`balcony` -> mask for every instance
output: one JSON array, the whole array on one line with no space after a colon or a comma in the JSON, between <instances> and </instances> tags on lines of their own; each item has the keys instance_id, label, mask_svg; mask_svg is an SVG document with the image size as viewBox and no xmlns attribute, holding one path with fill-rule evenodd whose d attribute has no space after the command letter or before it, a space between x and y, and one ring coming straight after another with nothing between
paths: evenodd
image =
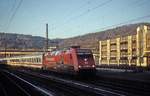
<instances>
[{"instance_id":1,"label":"balcony","mask_svg":"<svg viewBox=\"0 0 150 96\"><path fill-rule=\"evenodd\" d=\"M133 51L132 53L132 57L136 57L137 55L136 51Z\"/></svg>"},{"instance_id":2,"label":"balcony","mask_svg":"<svg viewBox=\"0 0 150 96\"><path fill-rule=\"evenodd\" d=\"M115 39L111 39L110 42L111 46L113 44L116 44L117 40Z\"/></svg>"},{"instance_id":3,"label":"balcony","mask_svg":"<svg viewBox=\"0 0 150 96\"><path fill-rule=\"evenodd\" d=\"M111 52L112 51L117 50L117 46L115 45L111 46L110 47Z\"/></svg>"},{"instance_id":4,"label":"balcony","mask_svg":"<svg viewBox=\"0 0 150 96\"><path fill-rule=\"evenodd\" d=\"M118 56L116 55L110 55L111 58L116 58Z\"/></svg>"},{"instance_id":5,"label":"balcony","mask_svg":"<svg viewBox=\"0 0 150 96\"><path fill-rule=\"evenodd\" d=\"M128 57L128 55L120 55L120 57Z\"/></svg>"},{"instance_id":6,"label":"balcony","mask_svg":"<svg viewBox=\"0 0 150 96\"><path fill-rule=\"evenodd\" d=\"M126 64L124 65L128 64L128 60L120 60L120 64Z\"/></svg>"},{"instance_id":7,"label":"balcony","mask_svg":"<svg viewBox=\"0 0 150 96\"><path fill-rule=\"evenodd\" d=\"M111 52L110 55L110 57L117 57L117 52Z\"/></svg>"},{"instance_id":8,"label":"balcony","mask_svg":"<svg viewBox=\"0 0 150 96\"><path fill-rule=\"evenodd\" d=\"M104 54L101 54L101 56L107 56L107 52L106 54L102 53Z\"/></svg>"},{"instance_id":9,"label":"balcony","mask_svg":"<svg viewBox=\"0 0 150 96\"><path fill-rule=\"evenodd\" d=\"M137 45L136 47L136 43L132 43L132 49L136 49Z\"/></svg>"},{"instance_id":10,"label":"balcony","mask_svg":"<svg viewBox=\"0 0 150 96\"><path fill-rule=\"evenodd\" d=\"M101 60L101 64L108 64L107 60Z\"/></svg>"},{"instance_id":11,"label":"balcony","mask_svg":"<svg viewBox=\"0 0 150 96\"><path fill-rule=\"evenodd\" d=\"M147 46L147 51L150 51L150 39L148 40L147 41L147 45L146 48Z\"/></svg>"},{"instance_id":12,"label":"balcony","mask_svg":"<svg viewBox=\"0 0 150 96\"><path fill-rule=\"evenodd\" d=\"M134 47L132 47L133 52L135 49L136 51L136 46Z\"/></svg>"},{"instance_id":13,"label":"balcony","mask_svg":"<svg viewBox=\"0 0 150 96\"><path fill-rule=\"evenodd\" d=\"M128 49L128 45L126 44L121 44L120 46L120 50L127 50Z\"/></svg>"},{"instance_id":14,"label":"balcony","mask_svg":"<svg viewBox=\"0 0 150 96\"><path fill-rule=\"evenodd\" d=\"M102 46L107 45L107 41L101 41L101 44Z\"/></svg>"},{"instance_id":15,"label":"balcony","mask_svg":"<svg viewBox=\"0 0 150 96\"><path fill-rule=\"evenodd\" d=\"M117 60L110 60L110 64L117 64L118 63Z\"/></svg>"},{"instance_id":16,"label":"balcony","mask_svg":"<svg viewBox=\"0 0 150 96\"><path fill-rule=\"evenodd\" d=\"M106 60L107 62L107 57L102 57L101 60Z\"/></svg>"},{"instance_id":17,"label":"balcony","mask_svg":"<svg viewBox=\"0 0 150 96\"><path fill-rule=\"evenodd\" d=\"M147 51L150 51L150 32L148 32L147 34L146 41L147 41L146 44L147 42L146 48L147 46Z\"/></svg>"},{"instance_id":18,"label":"balcony","mask_svg":"<svg viewBox=\"0 0 150 96\"><path fill-rule=\"evenodd\" d=\"M110 51L117 51L117 49L115 48L111 48Z\"/></svg>"},{"instance_id":19,"label":"balcony","mask_svg":"<svg viewBox=\"0 0 150 96\"><path fill-rule=\"evenodd\" d=\"M107 46L102 46L101 49L107 49Z\"/></svg>"},{"instance_id":20,"label":"balcony","mask_svg":"<svg viewBox=\"0 0 150 96\"><path fill-rule=\"evenodd\" d=\"M101 52L107 52L107 49L101 49Z\"/></svg>"},{"instance_id":21,"label":"balcony","mask_svg":"<svg viewBox=\"0 0 150 96\"><path fill-rule=\"evenodd\" d=\"M147 46L147 51L150 51L150 45L148 48Z\"/></svg>"},{"instance_id":22,"label":"balcony","mask_svg":"<svg viewBox=\"0 0 150 96\"><path fill-rule=\"evenodd\" d=\"M128 53L126 52L121 52L120 56L123 57L128 57Z\"/></svg>"},{"instance_id":23,"label":"balcony","mask_svg":"<svg viewBox=\"0 0 150 96\"><path fill-rule=\"evenodd\" d=\"M123 51L127 51L129 49L126 47L121 47L120 50Z\"/></svg>"},{"instance_id":24,"label":"balcony","mask_svg":"<svg viewBox=\"0 0 150 96\"><path fill-rule=\"evenodd\" d=\"M132 37L132 41L136 41L136 35L133 35Z\"/></svg>"},{"instance_id":25,"label":"balcony","mask_svg":"<svg viewBox=\"0 0 150 96\"><path fill-rule=\"evenodd\" d=\"M131 65L136 65L136 59L132 59L131 61Z\"/></svg>"},{"instance_id":26,"label":"balcony","mask_svg":"<svg viewBox=\"0 0 150 96\"><path fill-rule=\"evenodd\" d=\"M128 42L128 38L126 37L121 37L120 39L120 43L127 43Z\"/></svg>"},{"instance_id":27,"label":"balcony","mask_svg":"<svg viewBox=\"0 0 150 96\"><path fill-rule=\"evenodd\" d=\"M132 44L132 49L136 49L137 48L136 44Z\"/></svg>"},{"instance_id":28,"label":"balcony","mask_svg":"<svg viewBox=\"0 0 150 96\"><path fill-rule=\"evenodd\" d=\"M107 55L101 55L102 58L107 58Z\"/></svg>"}]
</instances>

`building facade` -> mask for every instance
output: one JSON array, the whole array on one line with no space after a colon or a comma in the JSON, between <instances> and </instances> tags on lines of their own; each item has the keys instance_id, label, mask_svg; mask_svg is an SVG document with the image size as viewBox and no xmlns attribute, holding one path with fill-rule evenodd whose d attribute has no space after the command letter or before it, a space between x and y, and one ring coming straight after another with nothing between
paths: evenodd
<instances>
[{"instance_id":1,"label":"building facade","mask_svg":"<svg viewBox=\"0 0 150 96\"><path fill-rule=\"evenodd\" d=\"M99 41L99 65L116 66L135 66L150 67L150 26L142 25L138 27L136 31L137 31L135 35L130 35L122 37L123 36L116 36L116 38L113 38L105 40Z\"/></svg>"}]
</instances>

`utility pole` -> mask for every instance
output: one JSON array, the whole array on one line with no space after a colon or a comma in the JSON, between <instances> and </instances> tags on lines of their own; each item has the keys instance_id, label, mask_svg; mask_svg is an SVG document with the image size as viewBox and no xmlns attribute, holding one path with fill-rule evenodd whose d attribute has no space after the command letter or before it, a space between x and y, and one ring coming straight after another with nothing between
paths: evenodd
<instances>
[{"instance_id":1,"label":"utility pole","mask_svg":"<svg viewBox=\"0 0 150 96\"><path fill-rule=\"evenodd\" d=\"M46 25L46 35L45 48L45 52L49 51L48 50L48 22Z\"/></svg>"},{"instance_id":2,"label":"utility pole","mask_svg":"<svg viewBox=\"0 0 150 96\"><path fill-rule=\"evenodd\" d=\"M4 53L5 51L4 58L8 57L7 56L6 54L7 50L7 39L6 41L7 37L7 33L4 33Z\"/></svg>"}]
</instances>

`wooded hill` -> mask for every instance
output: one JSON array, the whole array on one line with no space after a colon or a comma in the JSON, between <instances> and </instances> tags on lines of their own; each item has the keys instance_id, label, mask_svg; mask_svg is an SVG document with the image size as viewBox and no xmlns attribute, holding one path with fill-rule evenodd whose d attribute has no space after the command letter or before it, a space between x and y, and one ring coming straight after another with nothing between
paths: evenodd
<instances>
[{"instance_id":1,"label":"wooded hill","mask_svg":"<svg viewBox=\"0 0 150 96\"><path fill-rule=\"evenodd\" d=\"M141 25L150 25L150 23L137 23L139 24L134 24L126 25L110 29L104 31L91 33L80 36L73 37L71 38L61 39L57 39L49 40L49 46L55 46L57 45L61 48L70 46L75 45L79 45L84 48L98 48L98 41L110 38L114 38L118 36L125 36L133 34L136 34L136 28ZM4 33L1 32L0 35L0 48L2 49L6 48L20 49L29 49L33 48L38 49L43 49L45 45L45 38L37 36L27 35L20 34Z\"/></svg>"}]
</instances>

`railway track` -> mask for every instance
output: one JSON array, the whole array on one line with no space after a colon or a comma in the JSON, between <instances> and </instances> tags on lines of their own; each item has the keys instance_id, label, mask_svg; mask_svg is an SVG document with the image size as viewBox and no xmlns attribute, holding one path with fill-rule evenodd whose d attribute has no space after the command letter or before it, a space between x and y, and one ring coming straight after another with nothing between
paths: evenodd
<instances>
[{"instance_id":1,"label":"railway track","mask_svg":"<svg viewBox=\"0 0 150 96\"><path fill-rule=\"evenodd\" d=\"M27 78L30 78L35 81L36 79L38 83L39 82L43 85L47 85L48 88L52 88L59 91L60 94L61 92L66 94L64 95L65 96L71 96L69 95L74 96L107 96L105 95L112 96L125 96L125 93L119 92L120 91L116 92L115 92L112 90L110 91L100 87L96 86L95 86L91 84L90 85L82 82L82 83L80 82L68 80L52 76L48 75L41 74L34 72L29 72L23 71L23 75L22 72L22 70L20 73L20 71L16 73L20 76L26 77L27 76L31 76ZM68 94L67 95L66 93L70 93Z\"/></svg>"},{"instance_id":2,"label":"railway track","mask_svg":"<svg viewBox=\"0 0 150 96\"><path fill-rule=\"evenodd\" d=\"M11 72L31 83L42 87L43 88L52 92L56 95L54 96L107 96L105 95L114 96L149 96L150 94L150 87L146 82L140 83L133 81L113 78L107 77L97 77L93 79L89 78L85 79L79 79L73 78L69 76L61 76L62 74L61 75L53 73L52 74L45 72L29 70L11 70ZM1 87L1 83L0 85ZM57 76L54 76L55 75Z\"/></svg>"},{"instance_id":3,"label":"railway track","mask_svg":"<svg viewBox=\"0 0 150 96\"><path fill-rule=\"evenodd\" d=\"M87 85L87 86L91 85L89 86L95 86L95 88L97 88L107 90L111 92L118 93L123 95L138 96L150 96L150 85L149 87L150 83L149 82L145 82L130 80L119 79L114 77L115 78L109 77L97 77L93 79L89 78L91 79L87 78L89 79L77 79L76 81L76 79L69 76L70 77L65 76L64 78L66 79L67 78L68 80L72 80L76 82L79 82L79 85L81 82L81 84L83 83ZM44 71L44 73L37 71L35 72L46 76L49 77L49 73L45 73ZM62 74L61 75L57 74L57 78L58 77L62 78L64 76L61 76ZM50 75L54 75L56 74L52 74Z\"/></svg>"},{"instance_id":4,"label":"railway track","mask_svg":"<svg viewBox=\"0 0 150 96\"><path fill-rule=\"evenodd\" d=\"M0 96L53 96L52 94L47 92L43 89L32 84L21 78L14 74L9 72L9 71L4 70L0 70Z\"/></svg>"},{"instance_id":5,"label":"railway track","mask_svg":"<svg viewBox=\"0 0 150 96\"><path fill-rule=\"evenodd\" d=\"M114 92L123 94L128 95L135 96L133 95L138 96L150 96L150 82L142 81L144 80L126 79L113 77L105 76L97 76L93 78L89 77L91 78L81 79L77 79L77 81L83 82L88 84L104 88L106 90L112 91ZM76 80L76 78L69 77L65 77L72 80ZM61 75L60 77L62 77Z\"/></svg>"},{"instance_id":6,"label":"railway track","mask_svg":"<svg viewBox=\"0 0 150 96\"><path fill-rule=\"evenodd\" d=\"M144 82L131 81L118 79L111 78L107 78L107 79L102 78L98 80L88 81L83 81L86 82L89 84L94 84L94 85L103 87L109 90L109 89L113 89L116 93L119 89L119 93L120 91L124 92L129 93L125 95L127 95L144 96L142 95L146 96L150 96L150 86L149 86L150 84L146 83L144 85Z\"/></svg>"}]
</instances>

